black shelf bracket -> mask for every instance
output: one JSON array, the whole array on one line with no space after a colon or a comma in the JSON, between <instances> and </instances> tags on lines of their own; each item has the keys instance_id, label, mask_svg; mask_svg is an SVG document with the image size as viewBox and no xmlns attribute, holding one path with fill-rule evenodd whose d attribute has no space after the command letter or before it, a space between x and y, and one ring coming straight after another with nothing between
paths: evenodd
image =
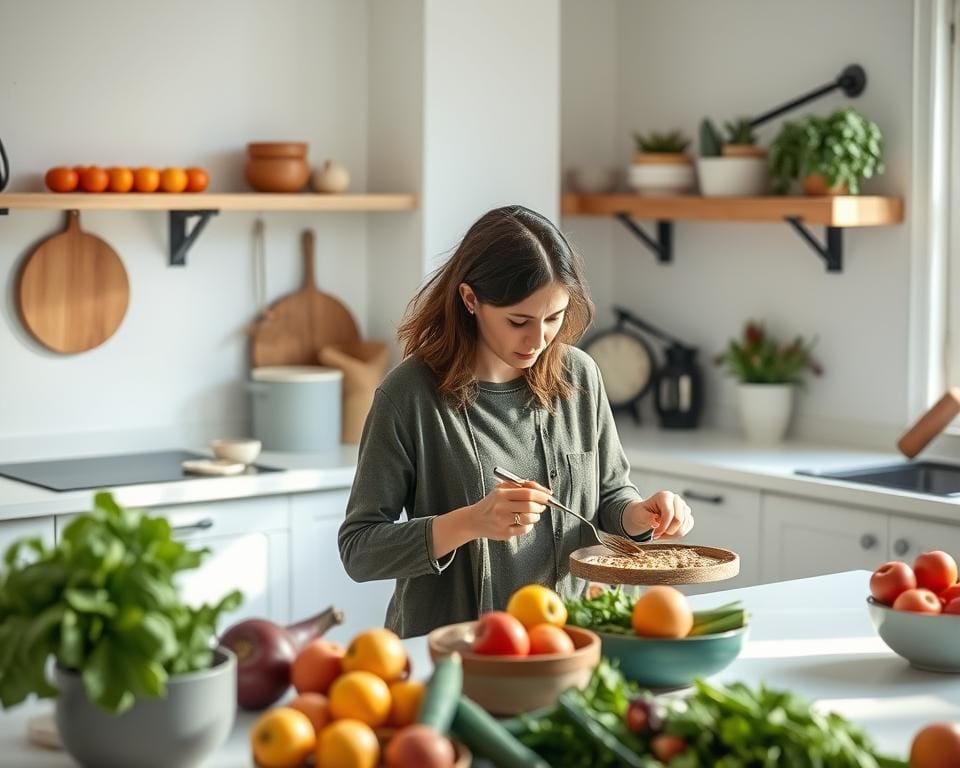
<instances>
[{"instance_id":1,"label":"black shelf bracket","mask_svg":"<svg viewBox=\"0 0 960 768\"><path fill-rule=\"evenodd\" d=\"M834 226L825 226L826 240L825 244L820 243L810 232L799 217L788 217L784 219L792 226L806 243L824 260L827 272L839 273L843 272L843 228Z\"/></svg>"},{"instance_id":2,"label":"black shelf bracket","mask_svg":"<svg viewBox=\"0 0 960 768\"><path fill-rule=\"evenodd\" d=\"M8 215L9 213L9 208L0 208L0 215Z\"/></svg>"},{"instance_id":3,"label":"black shelf bracket","mask_svg":"<svg viewBox=\"0 0 960 768\"><path fill-rule=\"evenodd\" d=\"M170 210L169 215L169 266L185 266L187 253L202 232L211 217L218 214L219 210ZM188 234L187 229L188 218L200 217Z\"/></svg>"},{"instance_id":4,"label":"black shelf bracket","mask_svg":"<svg viewBox=\"0 0 960 768\"><path fill-rule=\"evenodd\" d=\"M642 229L633 219L629 213L623 212L618 212L613 215L656 256L659 263L671 263L673 259L673 240L672 233L673 221L657 220L657 238L655 239Z\"/></svg>"}]
</instances>

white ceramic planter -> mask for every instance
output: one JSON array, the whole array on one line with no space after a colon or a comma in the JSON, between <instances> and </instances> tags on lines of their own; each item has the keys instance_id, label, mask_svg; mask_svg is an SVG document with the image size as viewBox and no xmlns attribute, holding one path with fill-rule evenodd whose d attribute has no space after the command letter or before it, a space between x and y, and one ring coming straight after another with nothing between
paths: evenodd
<instances>
[{"instance_id":1,"label":"white ceramic planter","mask_svg":"<svg viewBox=\"0 0 960 768\"><path fill-rule=\"evenodd\" d=\"M739 408L741 423L746 439L751 443L770 444L782 441L788 428L792 414L795 388L793 384L739 384Z\"/></svg>"},{"instance_id":2,"label":"white ceramic planter","mask_svg":"<svg viewBox=\"0 0 960 768\"><path fill-rule=\"evenodd\" d=\"M655 154L642 154L628 169L628 185L640 196L670 196L693 191L696 184L696 177L693 165L685 155L664 155L661 162Z\"/></svg>"},{"instance_id":3,"label":"white ceramic planter","mask_svg":"<svg viewBox=\"0 0 960 768\"><path fill-rule=\"evenodd\" d=\"M769 177L767 159L760 157L703 157L697 159L697 172L701 194L705 196L759 196L768 193Z\"/></svg>"}]
</instances>

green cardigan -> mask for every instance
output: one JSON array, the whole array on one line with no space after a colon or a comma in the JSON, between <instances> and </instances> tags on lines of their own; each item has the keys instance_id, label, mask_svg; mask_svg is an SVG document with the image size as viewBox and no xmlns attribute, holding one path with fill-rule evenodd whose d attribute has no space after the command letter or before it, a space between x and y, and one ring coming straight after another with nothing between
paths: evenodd
<instances>
[{"instance_id":1,"label":"green cardigan","mask_svg":"<svg viewBox=\"0 0 960 768\"><path fill-rule=\"evenodd\" d=\"M390 372L376 392L361 438L357 469L345 516L339 532L339 551L347 573L356 581L396 579L396 587L387 610L385 625L403 637L425 634L437 626L476 618L481 612L504 607L492 605L491 581L497 572L485 539L473 540L439 562L430 555L433 517L476 502L482 497L482 469L478 464L465 415L440 396L432 373L421 361L410 357ZM575 392L540 419L541 439L549 470L549 478L532 478L551 488L560 500L590 519L598 518L602 529L623 535L622 514L628 503L642 498L629 477L629 465L624 455L596 363L582 350L566 346L566 363ZM552 517L559 583L547 585L566 597L582 593L586 584L569 573L568 556L577 548L597 543L589 529L573 516L555 512ZM504 441L513 439L505 429ZM650 538L651 531L636 539ZM405 511L407 520L398 522Z\"/></svg>"}]
</instances>

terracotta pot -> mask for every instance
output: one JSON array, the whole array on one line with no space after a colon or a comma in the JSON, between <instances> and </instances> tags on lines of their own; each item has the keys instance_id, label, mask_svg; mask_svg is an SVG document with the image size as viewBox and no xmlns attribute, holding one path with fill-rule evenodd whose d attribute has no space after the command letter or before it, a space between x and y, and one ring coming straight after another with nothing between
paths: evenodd
<instances>
[{"instance_id":1,"label":"terracotta pot","mask_svg":"<svg viewBox=\"0 0 960 768\"><path fill-rule=\"evenodd\" d=\"M765 158L767 154L765 149L754 145L742 144L725 144L722 149L722 155L725 157L752 157Z\"/></svg>"},{"instance_id":2,"label":"terracotta pot","mask_svg":"<svg viewBox=\"0 0 960 768\"><path fill-rule=\"evenodd\" d=\"M301 191L309 179L310 169L307 159L307 144L300 142L256 142L247 144L248 157L245 169L245 177L249 185L259 192L292 193Z\"/></svg>"},{"instance_id":3,"label":"terracotta pot","mask_svg":"<svg viewBox=\"0 0 960 768\"><path fill-rule=\"evenodd\" d=\"M811 173L802 180L801 185L804 193L811 196L821 196L828 195L832 196L848 194L848 186L844 183L835 184L832 188L827 186L826 178L821 173Z\"/></svg>"}]
</instances>

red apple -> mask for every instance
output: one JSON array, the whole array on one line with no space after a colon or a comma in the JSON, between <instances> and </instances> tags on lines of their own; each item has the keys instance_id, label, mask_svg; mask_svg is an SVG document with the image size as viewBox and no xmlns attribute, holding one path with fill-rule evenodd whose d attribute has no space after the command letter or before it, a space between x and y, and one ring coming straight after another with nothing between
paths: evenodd
<instances>
[{"instance_id":1,"label":"red apple","mask_svg":"<svg viewBox=\"0 0 960 768\"><path fill-rule=\"evenodd\" d=\"M898 596L905 591L917 587L917 580L910 566L902 562L894 561L883 564L874 571L870 579L870 593L877 601L886 605L892 605Z\"/></svg>"},{"instance_id":2,"label":"red apple","mask_svg":"<svg viewBox=\"0 0 960 768\"><path fill-rule=\"evenodd\" d=\"M949 587L938 594L938 596L942 604L946 605L954 599L960 596L960 584L956 584Z\"/></svg>"},{"instance_id":3,"label":"red apple","mask_svg":"<svg viewBox=\"0 0 960 768\"><path fill-rule=\"evenodd\" d=\"M899 595L892 606L895 610L936 614L941 613L942 608L938 597L931 590L919 589L910 589L905 591Z\"/></svg>"},{"instance_id":4,"label":"red apple","mask_svg":"<svg viewBox=\"0 0 960 768\"><path fill-rule=\"evenodd\" d=\"M574 653L575 647L571 638L563 629L552 624L542 623L529 629L530 655L553 654L562 654L569 655Z\"/></svg>"},{"instance_id":5,"label":"red apple","mask_svg":"<svg viewBox=\"0 0 960 768\"><path fill-rule=\"evenodd\" d=\"M530 641L526 630L520 621L508 613L501 611L493 611L481 615L477 623L475 638L471 649L478 654L516 656L527 656L530 651Z\"/></svg>"},{"instance_id":6,"label":"red apple","mask_svg":"<svg viewBox=\"0 0 960 768\"><path fill-rule=\"evenodd\" d=\"M944 605L942 612L945 614L960 615L960 597L955 597Z\"/></svg>"},{"instance_id":7,"label":"red apple","mask_svg":"<svg viewBox=\"0 0 960 768\"><path fill-rule=\"evenodd\" d=\"M957 583L958 573L958 567L954 558L946 552L940 551L931 551L920 554L913 563L918 587L929 589L935 593L939 593Z\"/></svg>"}]
</instances>

